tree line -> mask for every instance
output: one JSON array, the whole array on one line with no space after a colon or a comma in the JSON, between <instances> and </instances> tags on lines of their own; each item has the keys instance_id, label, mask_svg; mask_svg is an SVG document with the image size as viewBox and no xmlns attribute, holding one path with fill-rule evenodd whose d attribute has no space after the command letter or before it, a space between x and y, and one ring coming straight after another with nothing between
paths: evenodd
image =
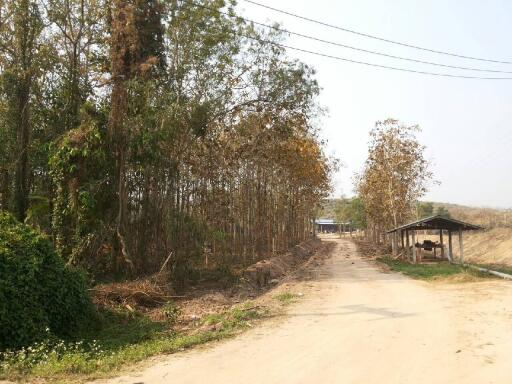
<instances>
[{"instance_id":1,"label":"tree line","mask_svg":"<svg viewBox=\"0 0 512 384\"><path fill-rule=\"evenodd\" d=\"M320 90L312 68L287 56L283 49L272 43L283 40L282 32L258 29L236 16L235 2L207 0L198 5L187 0L5 0L0 3L0 208L48 234L61 256L69 263L82 266L98 278L137 276L157 271L167 257L174 282L181 284L191 271L200 266L248 264L289 247L311 236L315 207L329 190L329 175L335 164L324 155L315 121L323 112L315 100Z\"/></svg>"}]
</instances>

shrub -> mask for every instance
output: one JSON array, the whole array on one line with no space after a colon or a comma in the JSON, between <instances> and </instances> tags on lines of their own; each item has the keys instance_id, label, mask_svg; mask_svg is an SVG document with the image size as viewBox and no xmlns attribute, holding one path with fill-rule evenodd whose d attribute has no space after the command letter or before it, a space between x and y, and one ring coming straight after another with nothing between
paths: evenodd
<instances>
[{"instance_id":1,"label":"shrub","mask_svg":"<svg viewBox=\"0 0 512 384\"><path fill-rule=\"evenodd\" d=\"M91 304L87 293L85 279L81 273L67 267L64 262L55 252L50 241L41 234L27 226L18 222L9 214L0 212L0 349L17 348L28 345L47 337L47 330L58 336L69 336L91 312Z\"/></svg>"},{"instance_id":2,"label":"shrub","mask_svg":"<svg viewBox=\"0 0 512 384\"><path fill-rule=\"evenodd\" d=\"M172 325L175 324L179 317L181 313L181 310L175 304L171 302L167 302L163 307L163 312L165 316L168 323Z\"/></svg>"}]
</instances>

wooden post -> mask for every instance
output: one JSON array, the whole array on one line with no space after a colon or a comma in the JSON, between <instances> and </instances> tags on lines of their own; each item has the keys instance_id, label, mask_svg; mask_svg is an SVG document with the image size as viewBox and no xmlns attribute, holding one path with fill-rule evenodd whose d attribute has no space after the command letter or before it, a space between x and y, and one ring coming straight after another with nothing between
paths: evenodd
<instances>
[{"instance_id":1,"label":"wooden post","mask_svg":"<svg viewBox=\"0 0 512 384\"><path fill-rule=\"evenodd\" d=\"M440 236L441 252L441 258L444 259L445 255L444 244L443 231L441 228L440 232Z\"/></svg>"},{"instance_id":2,"label":"wooden post","mask_svg":"<svg viewBox=\"0 0 512 384\"><path fill-rule=\"evenodd\" d=\"M412 234L412 247L413 259L413 263L416 264L417 262L417 258L416 241L416 231L413 231Z\"/></svg>"},{"instance_id":3,"label":"wooden post","mask_svg":"<svg viewBox=\"0 0 512 384\"><path fill-rule=\"evenodd\" d=\"M409 260L410 258L410 246L409 231L407 230L405 231L406 237L406 247L407 247L406 251L406 255Z\"/></svg>"},{"instance_id":4,"label":"wooden post","mask_svg":"<svg viewBox=\"0 0 512 384\"><path fill-rule=\"evenodd\" d=\"M448 238L449 242L448 247L448 258L451 263L453 259L453 249L452 236L452 232L450 229L448 232Z\"/></svg>"},{"instance_id":5,"label":"wooden post","mask_svg":"<svg viewBox=\"0 0 512 384\"><path fill-rule=\"evenodd\" d=\"M459 229L459 240L460 258L460 262L462 265L464 261L463 244L463 233L462 229Z\"/></svg>"},{"instance_id":6,"label":"wooden post","mask_svg":"<svg viewBox=\"0 0 512 384\"><path fill-rule=\"evenodd\" d=\"M404 232L402 229L400 232L401 242L401 246L403 250L405 247Z\"/></svg>"}]
</instances>

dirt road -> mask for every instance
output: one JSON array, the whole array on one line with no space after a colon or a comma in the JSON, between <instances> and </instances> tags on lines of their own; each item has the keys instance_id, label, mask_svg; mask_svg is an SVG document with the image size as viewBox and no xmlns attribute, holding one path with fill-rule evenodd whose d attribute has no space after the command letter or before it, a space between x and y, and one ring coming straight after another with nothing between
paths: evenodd
<instances>
[{"instance_id":1,"label":"dirt road","mask_svg":"<svg viewBox=\"0 0 512 384\"><path fill-rule=\"evenodd\" d=\"M288 319L276 323L264 324L232 340L204 349L162 358L153 365L136 374L115 379L108 383L197 383L220 384L243 383L332 383L383 384L412 383L416 384L457 383L512 383L512 284L498 280L460 284L446 284L418 282L394 273L384 273L374 264L359 257L353 244L346 240L332 240L337 242L333 255L318 272L318 277L297 288L305 290L305 298L291 309Z\"/></svg>"}]
</instances>

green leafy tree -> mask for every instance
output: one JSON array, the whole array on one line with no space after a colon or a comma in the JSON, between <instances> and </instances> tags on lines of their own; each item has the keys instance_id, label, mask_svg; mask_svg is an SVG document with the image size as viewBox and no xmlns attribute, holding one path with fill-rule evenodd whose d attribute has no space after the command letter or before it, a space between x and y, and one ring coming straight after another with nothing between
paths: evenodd
<instances>
[{"instance_id":1,"label":"green leafy tree","mask_svg":"<svg viewBox=\"0 0 512 384\"><path fill-rule=\"evenodd\" d=\"M417 218L419 219L432 216L434 215L434 208L433 203L429 202L418 202L416 206Z\"/></svg>"},{"instance_id":2,"label":"green leafy tree","mask_svg":"<svg viewBox=\"0 0 512 384\"><path fill-rule=\"evenodd\" d=\"M2 168L3 179L8 183L13 180L13 190L12 209L19 220L24 221L29 205L30 181L31 177L30 156L30 140L33 124L31 113L33 104L35 82L40 74L39 68L40 40L44 24L39 3L32 0L8 0L0 3L0 13L2 17L0 24L0 66L1 94L5 115L1 116L6 119L2 124L9 132L8 137L13 141L9 158L4 160ZM9 195L4 186L2 196Z\"/></svg>"},{"instance_id":3,"label":"green leafy tree","mask_svg":"<svg viewBox=\"0 0 512 384\"><path fill-rule=\"evenodd\" d=\"M341 199L338 204L336 208L336 221L343 223L349 223L353 228L358 229L363 229L366 227L366 223L364 205L362 201L359 197L355 197L350 199Z\"/></svg>"},{"instance_id":4,"label":"green leafy tree","mask_svg":"<svg viewBox=\"0 0 512 384\"><path fill-rule=\"evenodd\" d=\"M449 218L451 217L450 213L446 207L442 206L438 206L435 211L435 215L440 216L447 218Z\"/></svg>"}]
</instances>

